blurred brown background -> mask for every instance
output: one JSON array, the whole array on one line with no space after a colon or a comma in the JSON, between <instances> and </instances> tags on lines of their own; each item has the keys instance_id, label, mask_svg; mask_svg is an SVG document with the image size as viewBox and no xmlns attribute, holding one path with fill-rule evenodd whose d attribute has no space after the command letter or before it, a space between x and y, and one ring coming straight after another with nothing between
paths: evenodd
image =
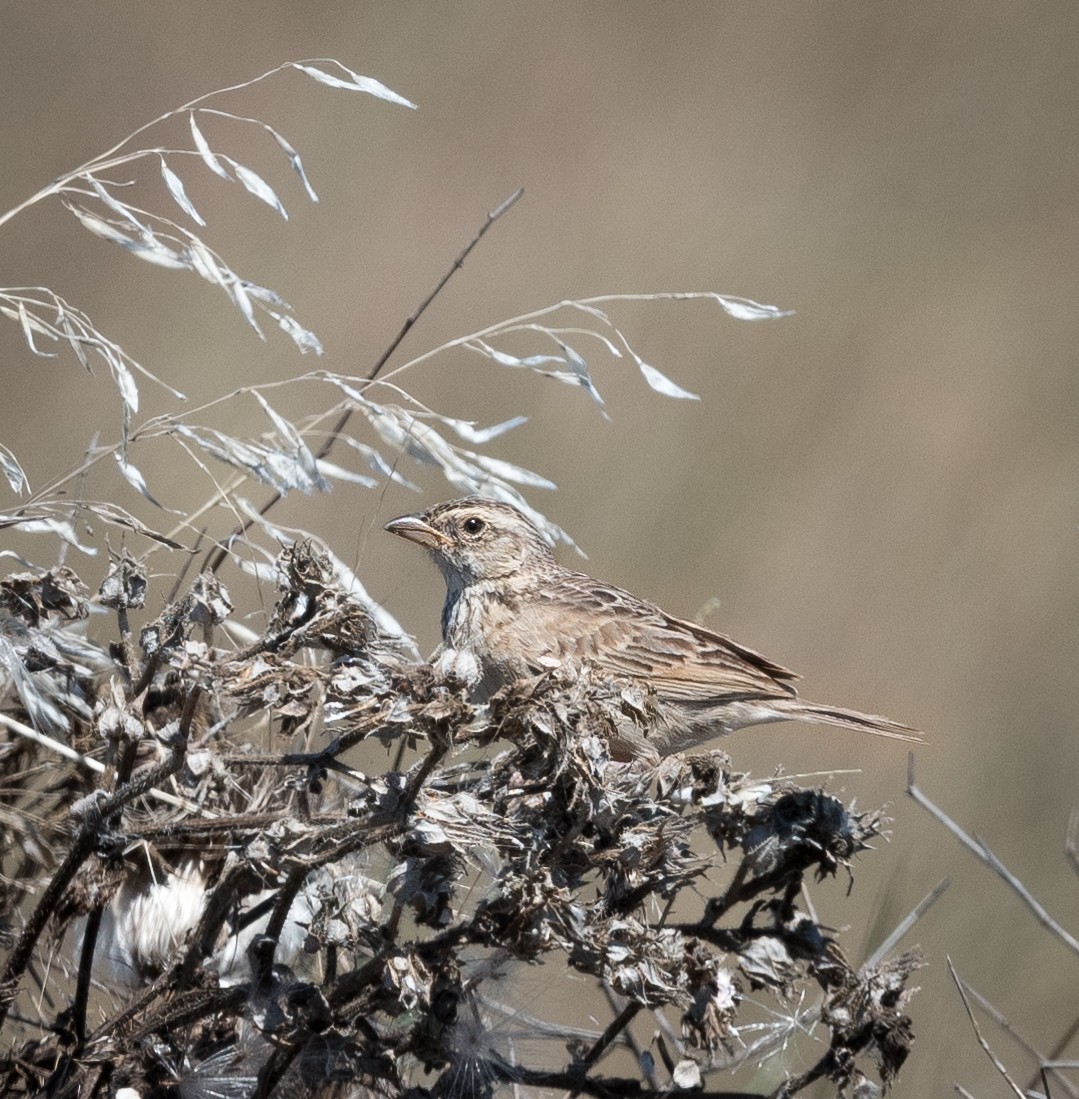
<instances>
[{"instance_id":1,"label":"blurred brown background","mask_svg":"<svg viewBox=\"0 0 1079 1099\"><path fill-rule=\"evenodd\" d=\"M589 552L589 569L691 617L718 597L708 622L807 675L807 696L889 714L930 731L917 756L919 785L997 852L1056 916L1079 932L1078 884L1063 855L1067 820L1076 807L1076 474L1079 378L1073 359L1079 255L1079 15L1070 4L769 5L697 3L191 3L180 5L7 6L0 43L0 211L169 108L292 59L333 56L417 102L418 112L326 89L292 72L218 104L274 123L301 152L322 203L308 204L273 144L223 122L206 135L272 181L292 214L289 223L191 161L182 171L214 243L240 272L281 292L324 341L328 357L316 365L277 333L262 345L218 292L193 276L148 267L89 235L55 202L31 209L2 230L2 283L52 286L143 362L200 403L234 388L315 368L363 374L490 210L520 185L527 195L492 231L399 351L395 363L495 321L569 297L620 291L711 289L797 310L783 321L742 325L705 303L616 305L612 315L646 359L704 398L696 404L653 395L628 361L591 360L611 423L579 391L452 353L399 379L433 408L488 423L521 412L531 421L492 449L558 481L558 494L531 496ZM872 933L847 945L865 953L945 874L953 887L911 935L929 957L912 1010L918 1041L896 1095L1000 1094L1002 1086L972 1033L946 970L945 955L1036 1044L1048 1050L1079 1013L1079 960L1039 928L1012 894L904 796L906 753L899 745L794 725L742 732L727 745L739 767L758 773L861 769L827 781L865 806L893 803L893 843L860 860L850 903L840 882L817 888L821 911ZM443 590L433 569L378 529L388 518L453 494L431 474L420 495L337 486L332 496L286 502L274 518L318 530L429 649ZM10 323L0 330L5 386L0 438L24 460L34 488L79 459L96 427L116 434L115 390L68 359L33 360ZM163 442L137 458L163 502L190 510L212 489L178 450ZM250 399L229 406L227 427L256 434L266 424ZM92 489L138 512L142 501L108 469ZM992 1043L1025 1083L1030 1064L990 1025ZM311 387L279 402L293 414L331 399ZM150 162L140 197L173 215ZM142 415L178 407L147 382ZM90 583L100 580L102 560L71 559ZM189 145L183 125L150 140Z\"/></svg>"}]
</instances>

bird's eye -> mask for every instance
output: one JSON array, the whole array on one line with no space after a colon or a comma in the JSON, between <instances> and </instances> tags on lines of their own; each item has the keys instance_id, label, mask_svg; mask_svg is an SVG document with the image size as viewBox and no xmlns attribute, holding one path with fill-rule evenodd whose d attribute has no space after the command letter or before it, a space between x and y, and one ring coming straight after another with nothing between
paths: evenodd
<instances>
[{"instance_id":1,"label":"bird's eye","mask_svg":"<svg viewBox=\"0 0 1079 1099\"><path fill-rule=\"evenodd\" d=\"M463 527L466 533L473 535L477 535L484 529L485 525L484 520L474 516L464 520Z\"/></svg>"}]
</instances>

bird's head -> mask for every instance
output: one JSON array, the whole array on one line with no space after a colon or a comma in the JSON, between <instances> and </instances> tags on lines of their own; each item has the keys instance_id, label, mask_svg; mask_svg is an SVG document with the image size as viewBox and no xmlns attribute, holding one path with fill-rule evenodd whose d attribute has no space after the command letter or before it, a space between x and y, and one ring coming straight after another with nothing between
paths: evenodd
<instances>
[{"instance_id":1,"label":"bird's head","mask_svg":"<svg viewBox=\"0 0 1079 1099\"><path fill-rule=\"evenodd\" d=\"M550 548L540 532L524 514L511 505L472 496L435 505L422 513L402 516L387 523L384 529L421 545L427 549L443 573L450 589L488 581L544 576L556 563Z\"/></svg>"}]
</instances>

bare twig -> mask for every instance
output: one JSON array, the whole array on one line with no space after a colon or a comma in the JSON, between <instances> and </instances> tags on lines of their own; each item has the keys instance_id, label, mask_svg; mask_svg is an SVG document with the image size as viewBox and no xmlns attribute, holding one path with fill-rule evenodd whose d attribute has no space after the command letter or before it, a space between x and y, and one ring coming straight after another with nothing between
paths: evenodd
<instances>
[{"instance_id":1,"label":"bare twig","mask_svg":"<svg viewBox=\"0 0 1079 1099\"><path fill-rule=\"evenodd\" d=\"M275 1046L270 1056L259 1071L257 1083L251 1099L267 1099L273 1092L276 1086L303 1049L303 1042L294 1036L290 1041L282 1042Z\"/></svg>"},{"instance_id":2,"label":"bare twig","mask_svg":"<svg viewBox=\"0 0 1079 1099\"><path fill-rule=\"evenodd\" d=\"M70 760L97 774L103 774L106 769L105 765L92 757L79 752L65 744L37 731L9 715L0 713L0 724L18 736L34 742L59 756ZM216 815L213 810L206 809L187 799L182 798L162 790L153 789L148 792L148 796L160 802L197 813L203 813L211 817Z\"/></svg>"},{"instance_id":3,"label":"bare twig","mask_svg":"<svg viewBox=\"0 0 1079 1099\"><path fill-rule=\"evenodd\" d=\"M947 960L948 967L959 993L978 1042L989 1057L1001 1076L1019 1099L1027 1099L1023 1092L1010 1077L1005 1066L993 1052L983 1035L975 1017L964 988L964 984L959 977L949 956Z\"/></svg>"},{"instance_id":4,"label":"bare twig","mask_svg":"<svg viewBox=\"0 0 1079 1099\"><path fill-rule=\"evenodd\" d=\"M158 765L145 768L112 794L96 800L86 799L87 811L66 856L31 913L11 952L0 978L0 1027L4 1021L16 994L18 982L30 961L37 941L58 906L60 898L99 840L103 823L129 803L149 792L161 781L179 771L186 757L186 738L201 689L195 684L187 696L177 735L169 759Z\"/></svg>"},{"instance_id":5,"label":"bare twig","mask_svg":"<svg viewBox=\"0 0 1079 1099\"><path fill-rule=\"evenodd\" d=\"M982 839L968 834L940 808L923 794L914 782L914 757L912 752L908 758L908 794L913 800L924 808L958 838L962 843L1006 882L1042 924L1074 952L1079 954L1079 941L1054 919L1049 914L1015 875L1008 870Z\"/></svg>"},{"instance_id":6,"label":"bare twig","mask_svg":"<svg viewBox=\"0 0 1079 1099\"><path fill-rule=\"evenodd\" d=\"M1028 1091L1034 1087L1041 1072L1051 1064L1051 1059L1041 1052L1023 1037L1012 1025L1007 1017L993 1004L965 981L961 983L967 994L989 1015L997 1025L1025 1050L1028 1055L1042 1067L1028 1086ZM1079 1091L1061 1074L1059 1080L1070 1096L1079 1095Z\"/></svg>"},{"instance_id":7,"label":"bare twig","mask_svg":"<svg viewBox=\"0 0 1079 1099\"><path fill-rule=\"evenodd\" d=\"M944 894L950 886L950 879L944 878L890 933L866 961L862 967L863 972L876 967L884 960L900 940Z\"/></svg>"},{"instance_id":8,"label":"bare twig","mask_svg":"<svg viewBox=\"0 0 1079 1099\"><path fill-rule=\"evenodd\" d=\"M95 951L102 918L102 909L98 908L89 914L85 922L74 1003L72 1007L72 1027L76 1040L76 1056L81 1052L85 1044L86 1032L86 1014L89 997Z\"/></svg>"},{"instance_id":9,"label":"bare twig","mask_svg":"<svg viewBox=\"0 0 1079 1099\"><path fill-rule=\"evenodd\" d=\"M1058 1065L1057 1058L1068 1048L1079 1032L1079 1019L1075 1019L1069 1027L1053 1046L1049 1054L1045 1065L1055 1067Z\"/></svg>"},{"instance_id":10,"label":"bare twig","mask_svg":"<svg viewBox=\"0 0 1079 1099\"><path fill-rule=\"evenodd\" d=\"M1065 844L1065 851L1074 871L1079 875L1079 846L1077 846L1077 837L1079 837L1079 810L1074 810L1070 815Z\"/></svg>"},{"instance_id":11,"label":"bare twig","mask_svg":"<svg viewBox=\"0 0 1079 1099\"><path fill-rule=\"evenodd\" d=\"M18 736L31 741L45 748L56 755L76 763L95 773L102 774L106 768L101 762L74 749L60 741L41 733L9 715L0 713L0 724Z\"/></svg>"},{"instance_id":12,"label":"bare twig","mask_svg":"<svg viewBox=\"0 0 1079 1099\"><path fill-rule=\"evenodd\" d=\"M642 1005L631 1000L612 1021L597 1040L574 1067L583 1075L591 1065L595 1064L606 1050L629 1025L640 1010ZM578 1084L567 1093L566 1099L576 1099L581 1094L582 1086Z\"/></svg>"},{"instance_id":13,"label":"bare twig","mask_svg":"<svg viewBox=\"0 0 1079 1099\"><path fill-rule=\"evenodd\" d=\"M652 1088L657 1091L661 1090L660 1082L654 1065L645 1060L646 1051L637 1040L631 1031L627 1029L625 1039L633 1054L638 1065L644 1066L644 1071ZM608 984L604 983L603 990L606 1000L612 1009L617 1011L619 1007L617 997ZM661 1014L654 1012L657 1017Z\"/></svg>"},{"instance_id":14,"label":"bare twig","mask_svg":"<svg viewBox=\"0 0 1079 1099\"><path fill-rule=\"evenodd\" d=\"M399 331L367 374L366 383L371 383L410 330L457 271L462 268L465 260L495 222L515 204L524 193L521 187L487 215L483 223L435 286L403 324ZM242 521L223 543L219 544L208 556L204 567L215 574L228 555L228 547L236 539L243 536L258 521L253 517ZM351 418L354 410L350 407L344 410L329 431L327 437L315 455L316 462L328 457ZM258 517L266 516L284 496L276 491L258 510Z\"/></svg>"},{"instance_id":15,"label":"bare twig","mask_svg":"<svg viewBox=\"0 0 1079 1099\"><path fill-rule=\"evenodd\" d=\"M445 286L456 271L462 268L466 259L497 220L514 206L524 194L524 188L519 188L492 211L488 213L485 220L471 240L456 258L451 266L411 316L406 319L397 335L373 366L367 376L367 381L373 381L412 327Z\"/></svg>"}]
</instances>

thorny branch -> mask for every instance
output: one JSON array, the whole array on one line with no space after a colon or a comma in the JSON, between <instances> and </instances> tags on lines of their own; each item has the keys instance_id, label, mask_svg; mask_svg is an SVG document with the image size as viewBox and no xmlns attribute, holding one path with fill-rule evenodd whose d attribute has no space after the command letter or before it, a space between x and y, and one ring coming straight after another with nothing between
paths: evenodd
<instances>
[{"instance_id":1,"label":"thorny branch","mask_svg":"<svg viewBox=\"0 0 1079 1099\"><path fill-rule=\"evenodd\" d=\"M813 995L829 1048L808 1073L786 1080L776 1094L792 1095L820 1076L847 1090L868 1071L890 1084L908 1054L912 1033L904 1010L915 954L852 968L835 938L799 907L803 884L844 873L884 825L880 813L853 814L831 795L777 775L759 781L733 771L722 753L670 758L654 772L610 763L606 736L626 706L618 683L552 673L514 685L479 707L426 664L414 664L336 584L328 559L305 543L280 556L280 598L262 640L238 654L214 647L212 632L230 606L227 594L208 574L147 628L104 683L80 676L69 686L94 702L70 711L69 740L137 761L131 777L107 793L108 775L56 761L48 784L33 765L48 745L19 739L0 750L5 812L36 815L38 831L5 833L1 856L7 917L17 923L4 969L7 1021L0 1072L4 1094L96 1095L213 1079L218 1094L268 1094L289 1079L316 1096L347 1079L362 1095L447 1097L546 1087L587 1096L633 1096L657 1087L694 1087L743 1056L745 1016L767 1004L779 1048L810 1018L790 1007ZM554 1023L535 1027L523 1046L500 1035L517 980L540 962L546 974L588 976L620 998L621 1014L591 1041ZM64 628L25 585L19 589L26 629ZM666 1033L655 1055L629 1030L650 1014ZM378 769L384 745L408 749L402 769ZM618 1060L628 1040L649 1064L629 1069ZM27 717L14 696L5 704L15 721ZM162 785L177 796L171 804L150 797ZM546 1051L535 1064L520 1052L538 1044Z\"/></svg>"}]
</instances>

